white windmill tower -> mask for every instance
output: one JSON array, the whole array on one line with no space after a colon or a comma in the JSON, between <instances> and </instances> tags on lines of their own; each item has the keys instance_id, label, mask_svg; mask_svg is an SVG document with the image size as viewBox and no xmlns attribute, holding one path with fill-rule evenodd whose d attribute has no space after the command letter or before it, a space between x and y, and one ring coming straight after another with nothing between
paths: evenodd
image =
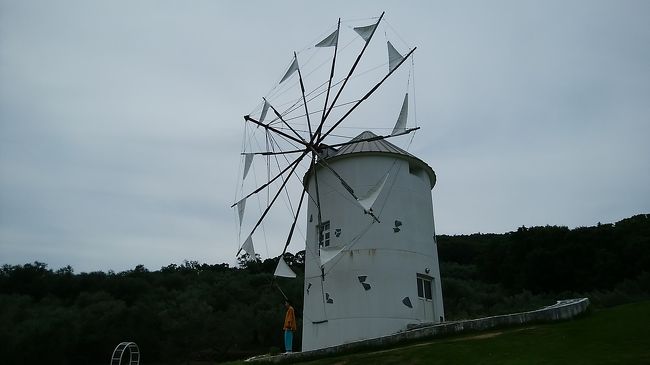
<instances>
[{"instance_id":1,"label":"white windmill tower","mask_svg":"<svg viewBox=\"0 0 650 365\"><path fill-rule=\"evenodd\" d=\"M347 144L324 159L328 165L340 175L354 192L362 195L358 201L349 198L349 194L331 170L321 167L309 171L304 180L310 194L319 195L320 212L315 202L310 202L308 209L303 331L303 350L316 349L358 340L383 336L405 329L410 324L441 321L444 315L437 250L435 240L431 191L436 181L435 173L425 162L383 139L373 141L374 133L366 131L353 139L351 144ZM358 204L382 220L380 225L370 215L358 214ZM320 226L317 218L320 213Z\"/></svg>"},{"instance_id":2,"label":"white windmill tower","mask_svg":"<svg viewBox=\"0 0 650 365\"><path fill-rule=\"evenodd\" d=\"M345 142L332 142L344 121L410 58L416 48L411 49L404 56L388 41L388 73L376 66L355 76L355 70L383 19L383 13L373 24L352 28L362 47L348 72L346 76L335 81L336 57L346 60L340 52L355 41L339 47L340 19L335 31L307 50L332 49L331 67L314 89L306 88L304 77L316 73L325 62L306 72L296 52L278 87L271 90L257 109L244 117L247 122L245 131L251 135L264 133L261 142L247 135L244 142L244 180L249 173L255 154L266 158L266 168L258 171L267 180L247 194L242 194L233 207L237 207L241 232L247 199L257 196L261 212L238 250L254 256L253 236L280 196L289 198L288 181L302 177L299 204L288 203L293 221L275 272L276 276L296 277L282 258L295 233L303 204L307 200L307 219L305 233L305 270L303 324L303 351L391 334L407 328L408 324L431 323L443 320L444 314L434 227L431 191L436 181L435 173L425 162L391 143L386 139L409 134L420 127L407 128L410 82L412 74L409 69L406 95L391 135L379 135L366 131ZM374 70L380 72L368 91L347 102L340 102L339 98L351 79ZM292 89L288 85L297 73L301 91L296 99L280 100ZM310 104L321 104L322 110L310 110ZM275 116L271 121L264 122L271 110ZM258 197L263 190L267 192L265 201ZM304 58L310 63L314 55ZM242 181L242 193L246 190Z\"/></svg>"}]
</instances>

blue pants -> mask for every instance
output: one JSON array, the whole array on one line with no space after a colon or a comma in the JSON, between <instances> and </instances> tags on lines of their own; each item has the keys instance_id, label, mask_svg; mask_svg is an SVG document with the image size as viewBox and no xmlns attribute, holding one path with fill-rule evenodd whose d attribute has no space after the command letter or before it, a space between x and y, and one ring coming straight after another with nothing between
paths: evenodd
<instances>
[{"instance_id":1,"label":"blue pants","mask_svg":"<svg viewBox=\"0 0 650 365\"><path fill-rule=\"evenodd\" d=\"M286 352L292 352L292 345L293 335L293 331L289 330L285 330L284 333L284 340Z\"/></svg>"}]
</instances>

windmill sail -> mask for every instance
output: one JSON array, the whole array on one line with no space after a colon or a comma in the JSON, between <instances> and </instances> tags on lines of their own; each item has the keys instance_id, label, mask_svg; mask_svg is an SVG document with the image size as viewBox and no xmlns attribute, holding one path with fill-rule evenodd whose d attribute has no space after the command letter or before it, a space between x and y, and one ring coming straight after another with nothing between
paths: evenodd
<instances>
[{"instance_id":1,"label":"windmill sail","mask_svg":"<svg viewBox=\"0 0 650 365\"><path fill-rule=\"evenodd\" d=\"M331 34L320 42L315 45L315 47L332 47L337 45L338 41L338 33L339 33L338 29Z\"/></svg>"},{"instance_id":2,"label":"windmill sail","mask_svg":"<svg viewBox=\"0 0 650 365\"><path fill-rule=\"evenodd\" d=\"M296 276L295 272L292 270L281 255L274 273L274 276L293 278L297 277Z\"/></svg>"},{"instance_id":3,"label":"windmill sail","mask_svg":"<svg viewBox=\"0 0 650 365\"><path fill-rule=\"evenodd\" d=\"M389 41L387 42L389 61L389 72L391 71L400 64L400 63L404 58L394 47Z\"/></svg>"},{"instance_id":4,"label":"windmill sail","mask_svg":"<svg viewBox=\"0 0 650 365\"><path fill-rule=\"evenodd\" d=\"M294 57L294 59L292 63L281 80L280 83L284 82L287 79L293 75L298 69L298 65L297 58Z\"/></svg>"},{"instance_id":5,"label":"windmill sail","mask_svg":"<svg viewBox=\"0 0 650 365\"><path fill-rule=\"evenodd\" d=\"M399 115L391 135L392 136L398 135L406 132L406 124L408 117L408 93L406 93L404 99L402 107Z\"/></svg>"},{"instance_id":6,"label":"windmill sail","mask_svg":"<svg viewBox=\"0 0 650 365\"><path fill-rule=\"evenodd\" d=\"M336 257L341 253L344 248L339 248L321 247L319 250L320 263L321 267Z\"/></svg>"},{"instance_id":7,"label":"windmill sail","mask_svg":"<svg viewBox=\"0 0 650 365\"><path fill-rule=\"evenodd\" d=\"M241 226L243 219L245 208L246 203L246 199L245 198L236 203L239 217L239 222L240 226Z\"/></svg>"},{"instance_id":8,"label":"windmill sail","mask_svg":"<svg viewBox=\"0 0 650 365\"><path fill-rule=\"evenodd\" d=\"M373 24L368 26L358 27L353 28L356 33L360 36L367 42L368 42L374 31L377 25L378 24Z\"/></svg>"},{"instance_id":9,"label":"windmill sail","mask_svg":"<svg viewBox=\"0 0 650 365\"><path fill-rule=\"evenodd\" d=\"M252 236L248 236L248 237L242 246L240 250L240 251L243 250L247 253L248 253L250 257L255 258L256 254L254 248L252 238Z\"/></svg>"},{"instance_id":10,"label":"windmill sail","mask_svg":"<svg viewBox=\"0 0 650 365\"><path fill-rule=\"evenodd\" d=\"M270 105L266 99L264 99L264 102L260 117L259 121L262 122L263 122L265 118L268 111Z\"/></svg>"},{"instance_id":11,"label":"windmill sail","mask_svg":"<svg viewBox=\"0 0 650 365\"><path fill-rule=\"evenodd\" d=\"M373 205L380 194L388 178L389 174L387 173L380 184L376 185L369 190L365 197L358 199L359 204L363 207L366 212L370 212Z\"/></svg>"},{"instance_id":12,"label":"windmill sail","mask_svg":"<svg viewBox=\"0 0 650 365\"><path fill-rule=\"evenodd\" d=\"M243 179L245 179L249 171L253 158L254 154L252 153L245 153L245 161L244 166Z\"/></svg>"}]
</instances>

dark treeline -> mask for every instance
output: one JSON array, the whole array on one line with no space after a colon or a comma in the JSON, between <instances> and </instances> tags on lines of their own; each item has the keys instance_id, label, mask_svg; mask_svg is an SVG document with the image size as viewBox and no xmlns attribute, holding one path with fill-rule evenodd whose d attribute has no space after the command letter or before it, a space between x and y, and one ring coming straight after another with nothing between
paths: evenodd
<instances>
[{"instance_id":1,"label":"dark treeline","mask_svg":"<svg viewBox=\"0 0 650 365\"><path fill-rule=\"evenodd\" d=\"M438 252L440 257L444 304L448 319L463 318L528 309L547 304L556 299L583 296L589 297L595 306L608 306L642 299L650 297L650 214L634 216L616 223L571 229L555 226L520 228L516 231L503 234L478 234L455 236L438 236Z\"/></svg>"},{"instance_id":2,"label":"dark treeline","mask_svg":"<svg viewBox=\"0 0 650 365\"><path fill-rule=\"evenodd\" d=\"M184 363L188 361L221 361L271 351L278 351L282 348L283 297L277 286L293 301L300 321L304 264L304 250L294 255L287 253L285 259L298 275L297 279L279 279L274 282L272 276L277 260L251 261L242 260L235 269L225 264L212 265L189 262L179 265L173 264L151 272L142 266L120 273L95 272L75 274L70 266L55 271L38 262L17 266L4 265L0 271L0 357L5 364L72 364L107 364L113 349L121 341L134 341L140 346L144 363ZM525 228L503 234L478 234L459 236L438 236L438 243L446 318L457 319L531 309L568 297L588 296L597 307L650 298L650 215L639 215L615 223L572 229L554 226ZM300 333L293 347L300 347Z\"/></svg>"},{"instance_id":3,"label":"dark treeline","mask_svg":"<svg viewBox=\"0 0 650 365\"><path fill-rule=\"evenodd\" d=\"M131 270L119 273L98 272L74 274L72 268L67 267L54 271L39 262L18 266L3 265L0 275L0 364L107 364L116 345L123 341L135 341L141 350L143 363L183 363L188 360L224 360L248 356L281 347L284 315L283 296L272 281L276 260L271 259L263 262L241 262L238 268L231 268L227 264L213 265L186 262L182 265L171 264L156 271L149 271L141 265ZM300 299L296 306L300 309L303 280L299 279L278 279L277 283L289 298ZM304 255L294 255L287 253L284 260L297 272L302 274L304 266Z\"/></svg>"}]
</instances>

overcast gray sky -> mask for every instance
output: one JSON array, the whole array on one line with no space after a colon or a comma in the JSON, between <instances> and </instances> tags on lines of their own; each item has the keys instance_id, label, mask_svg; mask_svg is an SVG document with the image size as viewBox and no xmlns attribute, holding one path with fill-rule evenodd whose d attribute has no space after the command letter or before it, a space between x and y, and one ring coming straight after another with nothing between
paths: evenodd
<instances>
[{"instance_id":1,"label":"overcast gray sky","mask_svg":"<svg viewBox=\"0 0 650 365\"><path fill-rule=\"evenodd\" d=\"M229 207L235 198L242 140L242 115L249 113L283 72L293 50L303 46L343 19L368 18L386 11L386 19L416 51L417 120L421 128L409 149L435 169L439 180L433 192L437 233L509 232L520 226L549 225L588 226L650 211L650 1L472 1L370 2L236 1L0 1L0 263L21 264L39 259L54 268L70 264L78 271L123 270L142 264L153 270L184 259L233 264L239 236L235 214ZM263 257L278 255L290 221L285 215L265 231L266 242L257 245ZM290 245L290 252L300 250L300 242Z\"/></svg>"}]
</instances>

